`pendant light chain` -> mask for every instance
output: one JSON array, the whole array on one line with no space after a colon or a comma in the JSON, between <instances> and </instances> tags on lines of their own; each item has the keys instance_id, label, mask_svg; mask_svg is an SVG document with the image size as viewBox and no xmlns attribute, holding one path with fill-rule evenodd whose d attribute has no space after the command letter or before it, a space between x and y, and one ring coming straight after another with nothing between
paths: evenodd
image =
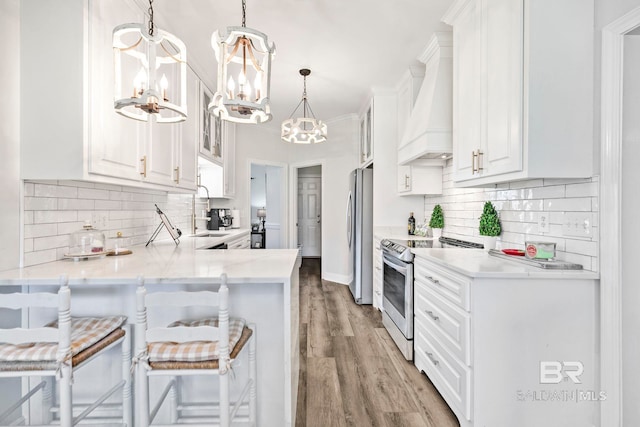
<instances>
[{"instance_id":1,"label":"pendant light chain","mask_svg":"<svg viewBox=\"0 0 640 427\"><path fill-rule=\"evenodd\" d=\"M242 27L245 28L246 26L246 0L242 0Z\"/></svg>"},{"instance_id":2,"label":"pendant light chain","mask_svg":"<svg viewBox=\"0 0 640 427\"><path fill-rule=\"evenodd\" d=\"M149 25L148 34L153 37L154 33L154 26L153 17L154 13L153 8L153 0L149 0Z\"/></svg>"}]
</instances>

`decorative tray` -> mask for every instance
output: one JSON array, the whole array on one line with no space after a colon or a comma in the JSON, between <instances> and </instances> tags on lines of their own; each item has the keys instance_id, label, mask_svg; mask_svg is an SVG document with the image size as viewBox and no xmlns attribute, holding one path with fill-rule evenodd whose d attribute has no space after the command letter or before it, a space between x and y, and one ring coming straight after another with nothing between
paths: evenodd
<instances>
[{"instance_id":1,"label":"decorative tray","mask_svg":"<svg viewBox=\"0 0 640 427\"><path fill-rule=\"evenodd\" d=\"M499 258L506 259L515 262L531 266L545 269L568 270L582 270L583 266L579 264L571 263L563 261L555 260L530 259L522 256L508 255L499 250L491 249L489 255Z\"/></svg>"},{"instance_id":2,"label":"decorative tray","mask_svg":"<svg viewBox=\"0 0 640 427\"><path fill-rule=\"evenodd\" d=\"M107 251L102 251L100 252L96 252L88 254L64 254L63 258L68 259L72 259L75 261L92 258L98 258L103 257L107 255Z\"/></svg>"}]
</instances>

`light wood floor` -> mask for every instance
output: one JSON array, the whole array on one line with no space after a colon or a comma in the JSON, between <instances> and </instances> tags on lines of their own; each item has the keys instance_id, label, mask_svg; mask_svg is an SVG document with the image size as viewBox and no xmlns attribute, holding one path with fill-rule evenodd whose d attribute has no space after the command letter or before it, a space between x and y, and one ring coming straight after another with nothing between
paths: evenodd
<instances>
[{"instance_id":1,"label":"light wood floor","mask_svg":"<svg viewBox=\"0 0 640 427\"><path fill-rule=\"evenodd\" d=\"M300 377L296 423L296 427L329 427L338 426L367 427L371 426L390 427L447 427L459 425L455 417L427 377L419 372L412 363L405 360L382 325L380 312L369 305L359 306L355 304L347 286L320 280L320 261L312 259L304 259L300 273Z\"/></svg>"}]
</instances>

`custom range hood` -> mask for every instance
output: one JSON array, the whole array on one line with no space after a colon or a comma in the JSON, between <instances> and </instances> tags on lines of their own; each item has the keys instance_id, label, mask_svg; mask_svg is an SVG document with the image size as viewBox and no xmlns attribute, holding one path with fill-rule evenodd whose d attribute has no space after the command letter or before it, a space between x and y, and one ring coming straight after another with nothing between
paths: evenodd
<instances>
[{"instance_id":1,"label":"custom range hood","mask_svg":"<svg viewBox=\"0 0 640 427\"><path fill-rule=\"evenodd\" d=\"M437 32L431 39L424 52L418 59L426 65L425 76L403 135L398 151L398 163L403 166L419 159L438 159L442 162L452 154L452 94L453 72L452 49L452 34L448 32Z\"/></svg>"}]
</instances>

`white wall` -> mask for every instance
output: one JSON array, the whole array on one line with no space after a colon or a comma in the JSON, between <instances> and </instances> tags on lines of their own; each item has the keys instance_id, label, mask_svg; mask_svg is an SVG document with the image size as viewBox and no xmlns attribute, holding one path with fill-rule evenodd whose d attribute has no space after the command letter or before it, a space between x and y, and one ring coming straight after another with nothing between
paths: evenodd
<instances>
[{"instance_id":1,"label":"white wall","mask_svg":"<svg viewBox=\"0 0 640 427\"><path fill-rule=\"evenodd\" d=\"M20 170L20 26L20 0L7 0L0 2L0 52L2 52L2 61L0 61L0 92L4 101L0 104L0 116L2 120L0 127L0 180L2 187L0 194L0 242L0 270L17 267L19 262L19 254Z\"/></svg>"},{"instance_id":2,"label":"white wall","mask_svg":"<svg viewBox=\"0 0 640 427\"><path fill-rule=\"evenodd\" d=\"M397 96L389 94L384 95L376 95L374 101L374 160L373 171L374 175L373 222L374 227L406 227L410 212L417 214L416 220L421 222L420 214L423 210L423 196L399 196L397 192L397 153L398 141L397 118Z\"/></svg>"},{"instance_id":3,"label":"white wall","mask_svg":"<svg viewBox=\"0 0 640 427\"><path fill-rule=\"evenodd\" d=\"M0 270L18 267L20 252L20 169L20 74L20 0L2 0L0 4L0 50L2 57L0 64L0 91L4 100L0 105L0 165L0 180L2 187L0 194L0 256ZM0 412L19 397L20 379L1 379L0 384ZM19 327L20 317L13 313L2 311L0 315L0 327ZM3 289L2 292L13 292L15 289Z\"/></svg>"},{"instance_id":4,"label":"white wall","mask_svg":"<svg viewBox=\"0 0 640 427\"><path fill-rule=\"evenodd\" d=\"M349 116L328 122L328 139L326 143L311 145L290 145L289 164L304 164L309 165L315 162L324 163L322 171L323 178L322 189L322 279L348 284L349 272L349 253L345 233L345 216L346 204L349 188L349 173L358 166L358 119L354 116Z\"/></svg>"},{"instance_id":5,"label":"white wall","mask_svg":"<svg viewBox=\"0 0 640 427\"><path fill-rule=\"evenodd\" d=\"M640 365L640 317L637 304L640 300L640 286L638 286L637 245L640 238L640 222L637 217L640 210L640 199L638 195L638 183L640 183L640 173L637 166L640 161L640 102L640 35L625 36L624 73L624 106L622 148L622 224L623 236L621 236L622 252L622 318L623 420L625 426L640 426Z\"/></svg>"}]
</instances>

